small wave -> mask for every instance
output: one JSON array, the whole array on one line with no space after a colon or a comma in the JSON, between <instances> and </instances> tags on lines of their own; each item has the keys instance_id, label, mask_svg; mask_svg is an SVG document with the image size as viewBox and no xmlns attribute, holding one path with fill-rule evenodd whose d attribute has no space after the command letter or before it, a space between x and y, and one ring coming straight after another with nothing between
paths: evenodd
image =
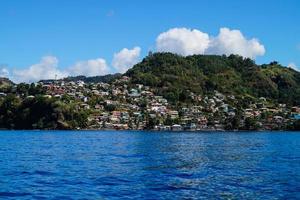
<instances>
[{"instance_id":1,"label":"small wave","mask_svg":"<svg viewBox=\"0 0 300 200\"><path fill-rule=\"evenodd\" d=\"M37 170L32 173L33 174L45 176L51 176L55 175L55 173L46 171Z\"/></svg>"},{"instance_id":2,"label":"small wave","mask_svg":"<svg viewBox=\"0 0 300 200\"><path fill-rule=\"evenodd\" d=\"M0 197L20 197L27 196L31 195L31 193L21 192L0 192Z\"/></svg>"}]
</instances>

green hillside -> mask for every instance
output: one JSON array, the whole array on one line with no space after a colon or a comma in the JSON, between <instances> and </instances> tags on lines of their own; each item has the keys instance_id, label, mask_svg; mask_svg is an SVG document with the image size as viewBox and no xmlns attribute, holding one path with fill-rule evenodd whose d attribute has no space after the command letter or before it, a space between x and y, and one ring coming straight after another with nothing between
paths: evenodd
<instances>
[{"instance_id":1,"label":"green hillside","mask_svg":"<svg viewBox=\"0 0 300 200\"><path fill-rule=\"evenodd\" d=\"M14 83L7 78L0 77L0 92L1 92L5 91L14 85Z\"/></svg>"},{"instance_id":2,"label":"green hillside","mask_svg":"<svg viewBox=\"0 0 300 200\"><path fill-rule=\"evenodd\" d=\"M132 83L140 83L154 88L158 94L162 95L172 102L180 101L184 101L191 92L198 94L210 93L216 90L226 94L243 95L249 95L255 97L266 97L276 101L291 104L300 104L300 73L292 69L284 67L275 62L265 65L258 65L251 59L235 55L226 56L208 55L196 55L184 57L170 53L157 53L149 55L131 69L125 73L132 78Z\"/></svg>"},{"instance_id":3,"label":"green hillside","mask_svg":"<svg viewBox=\"0 0 300 200\"><path fill-rule=\"evenodd\" d=\"M82 75L80 76L72 76L61 79L61 80L66 81L73 81L75 82L81 80L79 81L83 81L87 83L98 83L100 82L109 83L116 79L121 77L123 75L119 73L114 73L116 74L109 74L100 76L96 76L88 77ZM52 79L50 80L41 80L38 82L48 83L46 82L51 82L56 81Z\"/></svg>"},{"instance_id":4,"label":"green hillside","mask_svg":"<svg viewBox=\"0 0 300 200\"><path fill-rule=\"evenodd\" d=\"M108 83L116 79L121 77L121 74L119 73L115 73L117 74L109 74L101 76L97 76L89 77L83 76L69 77L62 79L65 81L76 81L81 80L87 83L96 83L101 82Z\"/></svg>"}]
</instances>

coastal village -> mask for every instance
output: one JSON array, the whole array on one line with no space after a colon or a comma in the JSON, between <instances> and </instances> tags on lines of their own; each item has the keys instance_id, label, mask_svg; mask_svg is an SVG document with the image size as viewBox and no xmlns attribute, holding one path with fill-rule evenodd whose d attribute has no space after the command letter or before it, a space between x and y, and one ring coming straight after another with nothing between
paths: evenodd
<instances>
[{"instance_id":1,"label":"coastal village","mask_svg":"<svg viewBox=\"0 0 300 200\"><path fill-rule=\"evenodd\" d=\"M77 110L85 110L88 114L88 129L113 130L146 130L173 131L190 130L188 131L242 130L281 130L296 120L300 118L300 107L289 107L284 104L276 104L269 102L266 98L262 97L254 101L246 102L246 106L242 108L234 107L241 104L234 95L226 95L216 91L212 94L203 96L190 93L191 104L172 105L162 96L157 96L151 88L147 86L139 84L130 84L130 78L126 76L122 76L110 84L106 83L86 83L82 81L72 81L56 80L38 82L46 92L44 98L56 98L67 103L70 102L76 102ZM35 96L28 95L22 98L35 98ZM7 94L1 93L0 97Z\"/></svg>"}]
</instances>

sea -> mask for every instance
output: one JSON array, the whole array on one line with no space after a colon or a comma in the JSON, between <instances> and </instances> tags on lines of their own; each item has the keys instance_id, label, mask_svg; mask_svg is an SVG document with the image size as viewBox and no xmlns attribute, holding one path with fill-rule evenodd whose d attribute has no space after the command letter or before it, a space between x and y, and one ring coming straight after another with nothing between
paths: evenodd
<instances>
[{"instance_id":1,"label":"sea","mask_svg":"<svg viewBox=\"0 0 300 200\"><path fill-rule=\"evenodd\" d=\"M0 199L93 199L191 199L300 199L300 132L170 132L138 131L0 131Z\"/></svg>"}]
</instances>

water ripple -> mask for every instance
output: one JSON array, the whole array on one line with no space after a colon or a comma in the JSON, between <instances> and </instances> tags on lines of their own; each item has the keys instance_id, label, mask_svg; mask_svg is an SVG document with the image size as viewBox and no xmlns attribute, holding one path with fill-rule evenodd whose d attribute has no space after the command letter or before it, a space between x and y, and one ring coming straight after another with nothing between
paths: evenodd
<instances>
[{"instance_id":1,"label":"water ripple","mask_svg":"<svg viewBox=\"0 0 300 200\"><path fill-rule=\"evenodd\" d=\"M139 199L296 199L300 199L300 134L280 133L174 133L130 132L114 132L78 131L74 132L54 131L0 131L0 199Z\"/></svg>"},{"instance_id":2,"label":"water ripple","mask_svg":"<svg viewBox=\"0 0 300 200\"><path fill-rule=\"evenodd\" d=\"M17 192L0 192L0 197L19 197L30 196L31 194L32 193Z\"/></svg>"}]
</instances>

